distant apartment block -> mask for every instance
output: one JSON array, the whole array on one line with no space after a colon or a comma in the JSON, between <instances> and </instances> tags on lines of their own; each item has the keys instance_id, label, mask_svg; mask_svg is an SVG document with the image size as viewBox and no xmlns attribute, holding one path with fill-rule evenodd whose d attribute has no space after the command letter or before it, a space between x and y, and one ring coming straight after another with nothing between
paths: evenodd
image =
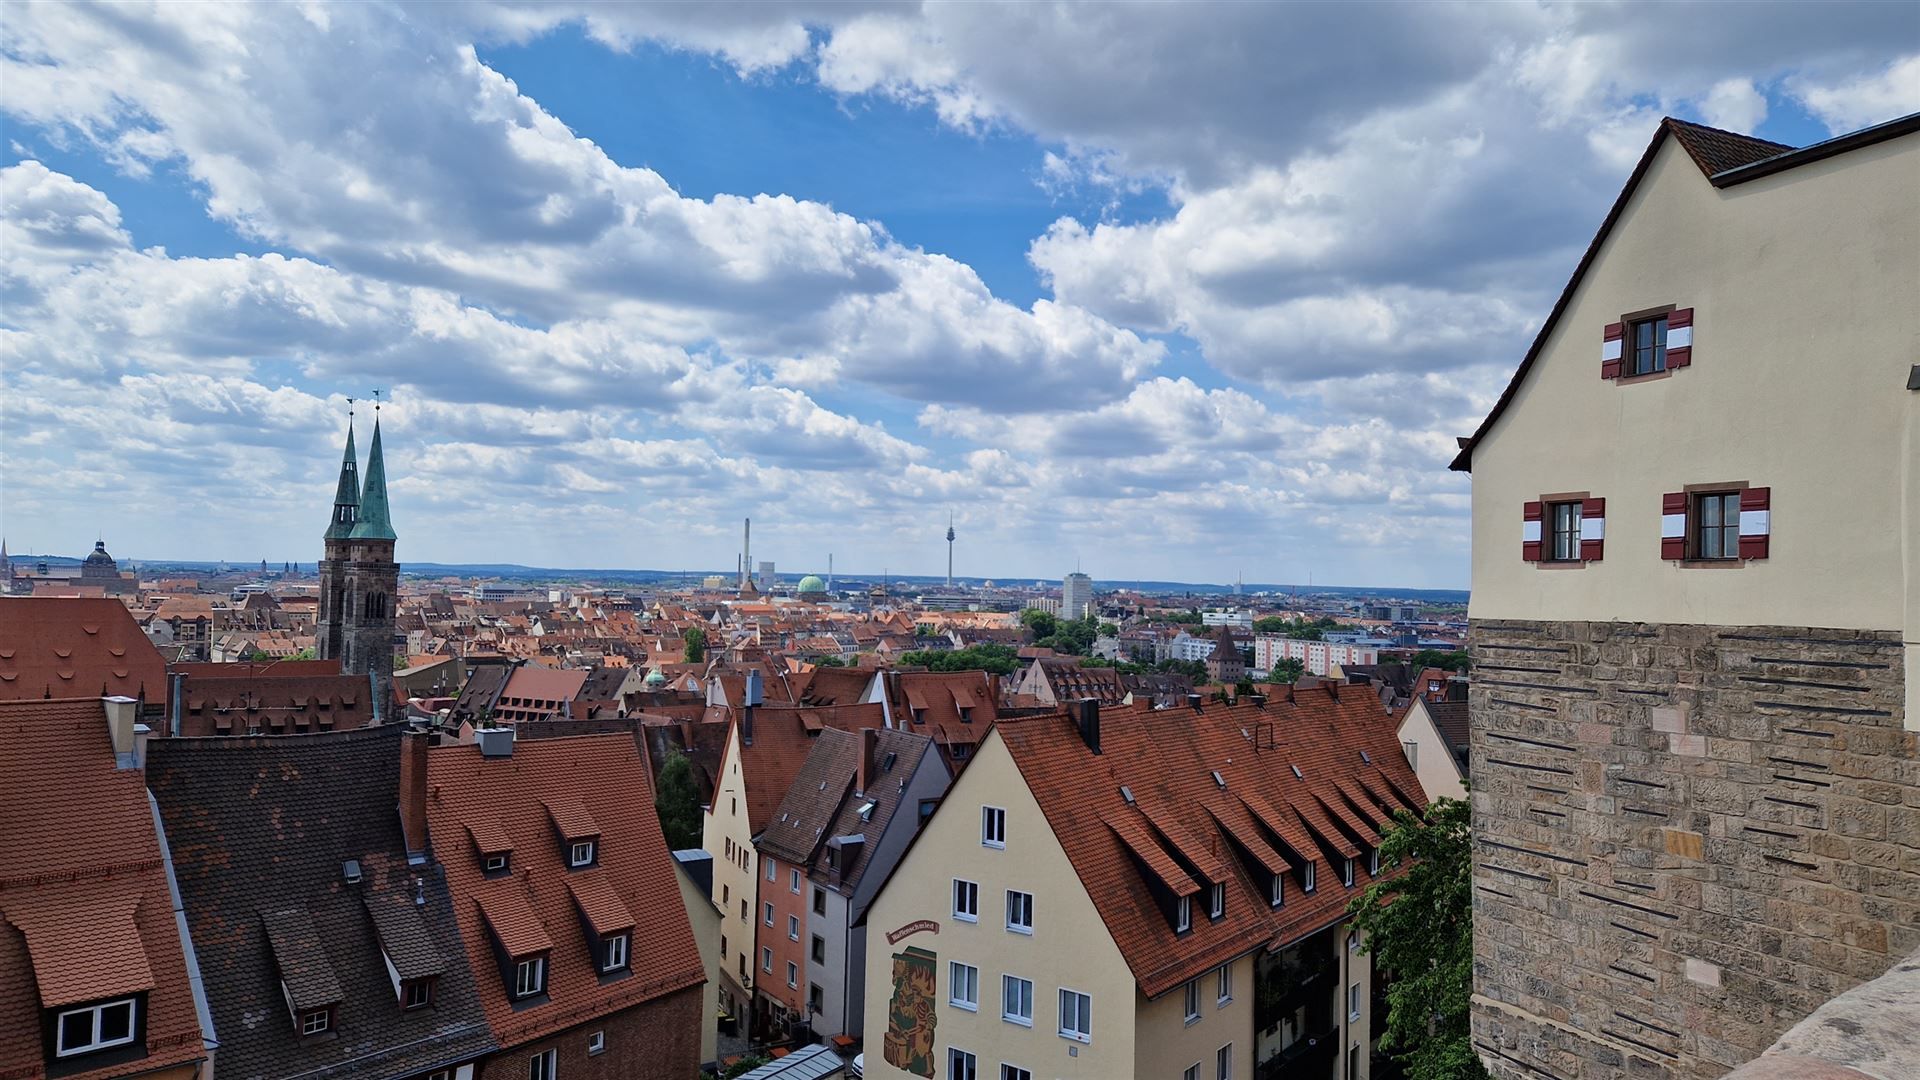
<instances>
[{"instance_id":1,"label":"distant apartment block","mask_svg":"<svg viewBox=\"0 0 1920 1080\"><path fill-rule=\"evenodd\" d=\"M1372 665L1379 663L1379 646L1296 639L1277 635L1257 635L1254 640L1254 666L1256 670L1270 671L1283 659L1299 660L1310 674L1327 676L1335 666Z\"/></svg>"},{"instance_id":2,"label":"distant apartment block","mask_svg":"<svg viewBox=\"0 0 1920 1080\"><path fill-rule=\"evenodd\" d=\"M1093 592L1091 576L1078 572L1067 574L1063 581L1061 605L1059 613L1063 618L1078 620L1086 618L1092 611Z\"/></svg>"},{"instance_id":3,"label":"distant apartment block","mask_svg":"<svg viewBox=\"0 0 1920 1080\"><path fill-rule=\"evenodd\" d=\"M1920 948L1920 311L1920 114L1800 150L1670 119L1661 124L1506 390L1453 464L1473 473L1470 734L1475 857L1475 1047L1498 1078L1711 1077L1754 1058L1813 1009Z\"/></svg>"}]
</instances>

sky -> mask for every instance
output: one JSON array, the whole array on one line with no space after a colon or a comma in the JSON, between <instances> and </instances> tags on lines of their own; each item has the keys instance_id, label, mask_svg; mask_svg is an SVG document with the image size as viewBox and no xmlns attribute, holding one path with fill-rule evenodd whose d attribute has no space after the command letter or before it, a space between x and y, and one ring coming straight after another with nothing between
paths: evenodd
<instances>
[{"instance_id":1,"label":"sky","mask_svg":"<svg viewBox=\"0 0 1920 1080\"><path fill-rule=\"evenodd\" d=\"M384 391L383 438L401 561L730 570L750 515L756 556L789 571L941 573L950 513L961 575L1055 579L1078 564L1096 577L1454 588L1467 585L1469 478L1445 466L1498 394L1663 114L1802 145L1920 109L1920 17L1902 4L726 4L468 4L8 5L0 14L0 529L11 551L83 554L97 536L120 558L314 561L327 520L352 396L364 460L373 388Z\"/></svg>"}]
</instances>

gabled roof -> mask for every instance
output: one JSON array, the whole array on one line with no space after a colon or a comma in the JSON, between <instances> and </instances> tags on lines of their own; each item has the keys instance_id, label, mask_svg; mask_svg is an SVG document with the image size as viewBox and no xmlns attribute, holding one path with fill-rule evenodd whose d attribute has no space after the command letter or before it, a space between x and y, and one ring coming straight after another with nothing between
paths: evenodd
<instances>
[{"instance_id":1,"label":"gabled roof","mask_svg":"<svg viewBox=\"0 0 1920 1080\"><path fill-rule=\"evenodd\" d=\"M1461 440L1459 452L1449 466L1456 471L1470 471L1473 450L1503 413L1553 333L1579 285L1667 138L1672 135L1715 188L1724 188L1915 132L1920 132L1920 112L1893 121L1799 149L1668 117L1662 120L1648 146L1630 174L1509 383L1474 434Z\"/></svg>"},{"instance_id":2,"label":"gabled roof","mask_svg":"<svg viewBox=\"0 0 1920 1080\"><path fill-rule=\"evenodd\" d=\"M303 1076L318 1080L414 1077L484 1053L493 1047L452 915L453 901L436 867L409 865L398 812L402 729L392 726L305 735L155 739L149 745L148 779L162 812L218 1038L220 1074L247 1077ZM298 1002L337 995L309 989L321 960L338 986L334 1035L325 1039L301 1039L278 985L285 974ZM440 966L432 1008L403 1010L388 975L383 950L400 966ZM390 909L401 904L417 908L419 936L412 935ZM358 863L360 883L348 883L344 863Z\"/></svg>"},{"instance_id":3,"label":"gabled roof","mask_svg":"<svg viewBox=\"0 0 1920 1080\"><path fill-rule=\"evenodd\" d=\"M146 990L146 1068L155 1070L207 1057L188 977L186 953L175 923L166 873L142 772L118 768L100 698L0 702L0 845L0 1075L39 1077L44 1067L42 1009ZM124 1067L87 1068L76 1060L84 1080L124 1073Z\"/></svg>"},{"instance_id":4,"label":"gabled roof","mask_svg":"<svg viewBox=\"0 0 1920 1080\"><path fill-rule=\"evenodd\" d=\"M859 836L864 842L857 856L839 868L839 882L842 893L857 889L871 866L881 840L906 804L906 788L921 767L949 772L938 754L929 756L933 746L925 736L906 731L879 729L864 737L870 740L867 781L863 799L845 799L823 833L828 839ZM814 859L813 872L816 877L831 880L832 874L824 848ZM918 804L908 810L907 829L916 827ZM864 815L859 811L869 802L874 807Z\"/></svg>"},{"instance_id":5,"label":"gabled roof","mask_svg":"<svg viewBox=\"0 0 1920 1080\"><path fill-rule=\"evenodd\" d=\"M159 652L121 601L112 598L42 597L0 597L0 701L116 695L141 698L153 706L166 701L166 666Z\"/></svg>"},{"instance_id":6,"label":"gabled roof","mask_svg":"<svg viewBox=\"0 0 1920 1080\"><path fill-rule=\"evenodd\" d=\"M1373 789L1421 791L1375 696L1299 690L1290 703L1212 705L1175 715L1138 706L1101 710L1101 755L1092 754L1073 720L1061 714L1001 720L995 728L1144 993L1151 998L1259 946L1279 948L1341 920L1347 903L1368 880L1364 863L1357 864L1355 889L1344 887L1336 860L1378 845L1385 814ZM1191 932L1177 936L1155 893L1203 896L1215 883L1226 887L1225 915L1216 922L1195 902ZM1282 908L1270 906L1270 873L1303 871L1306 863L1315 864L1316 892L1306 893L1292 879Z\"/></svg>"},{"instance_id":7,"label":"gabled roof","mask_svg":"<svg viewBox=\"0 0 1920 1080\"><path fill-rule=\"evenodd\" d=\"M884 706L875 704L809 708L761 707L754 709L754 738L751 747L740 740L741 775L746 791L749 831L756 836L768 827L810 753L815 735L827 729L850 731L885 727ZM733 710L733 724L736 730L741 726L741 710Z\"/></svg>"},{"instance_id":8,"label":"gabled roof","mask_svg":"<svg viewBox=\"0 0 1920 1080\"><path fill-rule=\"evenodd\" d=\"M309 1010L333 1005L343 1000L345 993L333 969L312 918L303 906L261 912L261 919L287 999L295 1010Z\"/></svg>"}]
</instances>

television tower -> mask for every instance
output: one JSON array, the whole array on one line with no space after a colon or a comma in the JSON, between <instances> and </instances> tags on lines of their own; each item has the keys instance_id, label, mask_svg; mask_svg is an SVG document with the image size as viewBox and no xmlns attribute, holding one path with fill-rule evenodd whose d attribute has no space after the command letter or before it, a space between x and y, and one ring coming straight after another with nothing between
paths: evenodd
<instances>
[{"instance_id":1,"label":"television tower","mask_svg":"<svg viewBox=\"0 0 1920 1080\"><path fill-rule=\"evenodd\" d=\"M946 586L949 591L953 588L953 546L956 536L953 524L953 516L950 510L950 518L949 527L946 532L946 540L949 546Z\"/></svg>"}]
</instances>

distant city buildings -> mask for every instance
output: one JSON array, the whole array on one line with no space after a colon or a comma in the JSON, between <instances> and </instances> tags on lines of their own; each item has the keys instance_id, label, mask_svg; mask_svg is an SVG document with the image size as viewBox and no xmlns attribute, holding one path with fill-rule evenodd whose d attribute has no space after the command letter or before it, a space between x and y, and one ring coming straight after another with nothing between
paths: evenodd
<instances>
[{"instance_id":1,"label":"distant city buildings","mask_svg":"<svg viewBox=\"0 0 1920 1080\"><path fill-rule=\"evenodd\" d=\"M1092 611L1093 595L1092 579L1086 574L1077 571L1066 575L1063 582L1059 613L1064 618L1076 620L1087 618Z\"/></svg>"}]
</instances>

